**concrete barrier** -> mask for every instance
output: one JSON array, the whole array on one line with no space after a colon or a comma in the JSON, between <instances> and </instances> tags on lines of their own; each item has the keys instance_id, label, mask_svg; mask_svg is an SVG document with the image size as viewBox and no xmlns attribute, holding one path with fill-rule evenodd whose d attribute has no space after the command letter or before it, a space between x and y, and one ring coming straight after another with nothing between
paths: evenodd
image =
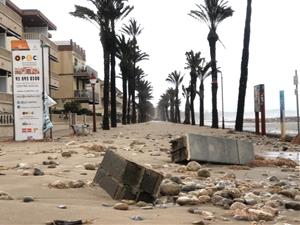
<instances>
[{"instance_id":1,"label":"concrete barrier","mask_svg":"<svg viewBox=\"0 0 300 225\"><path fill-rule=\"evenodd\" d=\"M163 176L159 173L152 170L144 167L132 161L126 159L120 156L114 152L110 150L108 150L105 155L97 172L94 179L94 183L99 184L112 198L117 200L126 199L138 201L152 202L156 199Z\"/></svg>"}]
</instances>

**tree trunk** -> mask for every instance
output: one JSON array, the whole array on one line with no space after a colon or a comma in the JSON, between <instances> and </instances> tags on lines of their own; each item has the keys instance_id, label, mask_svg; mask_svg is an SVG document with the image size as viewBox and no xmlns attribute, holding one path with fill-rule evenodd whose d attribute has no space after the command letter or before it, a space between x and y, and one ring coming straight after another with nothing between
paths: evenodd
<instances>
[{"instance_id":1,"label":"tree trunk","mask_svg":"<svg viewBox=\"0 0 300 225\"><path fill-rule=\"evenodd\" d=\"M248 0L247 3L247 9L245 26L244 31L244 44L242 57L241 66L241 72L239 90L237 113L236 119L235 130L240 131L244 130L243 129L244 109L246 93L247 86L248 72L249 51L250 40L251 26L251 21L252 7L251 9L252 0Z\"/></svg>"},{"instance_id":2,"label":"tree trunk","mask_svg":"<svg viewBox=\"0 0 300 225\"><path fill-rule=\"evenodd\" d=\"M136 75L136 64L134 63L133 77L132 82L132 91L131 96L132 94L131 98L132 96L132 116L131 121L134 125L136 122L137 117L136 114L136 106L135 97L136 81L135 77Z\"/></svg>"},{"instance_id":3,"label":"tree trunk","mask_svg":"<svg viewBox=\"0 0 300 225\"><path fill-rule=\"evenodd\" d=\"M113 41L112 40L111 46L112 44L111 51L111 84L110 82L111 99L110 104L111 102L111 115L110 113L111 119L111 127L117 127L117 121L116 102L116 83L115 79L116 74L115 69L116 62L115 55L116 48L115 35L115 27L114 22L115 21L111 20L111 33Z\"/></svg>"},{"instance_id":4,"label":"tree trunk","mask_svg":"<svg viewBox=\"0 0 300 225\"><path fill-rule=\"evenodd\" d=\"M165 112L166 118L168 122L170 121L168 111L168 107L165 107Z\"/></svg>"},{"instance_id":5,"label":"tree trunk","mask_svg":"<svg viewBox=\"0 0 300 225\"><path fill-rule=\"evenodd\" d=\"M131 107L131 94L132 90L131 92L132 87L130 86L132 86L131 82L131 78L129 78L128 81L128 94L127 109L127 124L130 124L131 122L131 117L130 113Z\"/></svg>"},{"instance_id":6,"label":"tree trunk","mask_svg":"<svg viewBox=\"0 0 300 225\"><path fill-rule=\"evenodd\" d=\"M200 111L199 109L200 115L200 121L199 125L202 126L204 126L204 87L203 80L201 80L200 89L199 87L200 95Z\"/></svg>"},{"instance_id":7,"label":"tree trunk","mask_svg":"<svg viewBox=\"0 0 300 225\"><path fill-rule=\"evenodd\" d=\"M218 39L218 36L214 29L213 31L212 29L211 29L208 36L208 39L210 47L211 62L212 76L212 88L211 86L212 92L212 128L218 128L218 118L217 99L218 83L217 74L216 55L216 43Z\"/></svg>"},{"instance_id":8,"label":"tree trunk","mask_svg":"<svg viewBox=\"0 0 300 225\"><path fill-rule=\"evenodd\" d=\"M184 124L190 124L190 109L189 96L186 97L185 112L185 117Z\"/></svg>"},{"instance_id":9,"label":"tree trunk","mask_svg":"<svg viewBox=\"0 0 300 225\"><path fill-rule=\"evenodd\" d=\"M127 111L127 79L124 77L123 77L122 81L123 95L123 100L122 104L123 102L122 109L122 124L125 125L127 124L126 117L127 113L126 109ZM126 76L125 74L122 74L122 76Z\"/></svg>"},{"instance_id":10,"label":"tree trunk","mask_svg":"<svg viewBox=\"0 0 300 225\"><path fill-rule=\"evenodd\" d=\"M174 124L175 120L175 109L174 105L175 107L174 103L174 99L173 98L170 102L170 116L171 122L173 122Z\"/></svg>"},{"instance_id":11,"label":"tree trunk","mask_svg":"<svg viewBox=\"0 0 300 225\"><path fill-rule=\"evenodd\" d=\"M178 88L177 86L176 91L176 113L175 111L176 115L176 123L181 123L180 113L179 102L178 91L179 93Z\"/></svg>"},{"instance_id":12,"label":"tree trunk","mask_svg":"<svg viewBox=\"0 0 300 225\"><path fill-rule=\"evenodd\" d=\"M194 106L194 102L196 94L196 84L197 80L196 77L196 73L195 71L191 71L191 102L190 107L191 115L192 125L195 125L195 117Z\"/></svg>"},{"instance_id":13,"label":"tree trunk","mask_svg":"<svg viewBox=\"0 0 300 225\"><path fill-rule=\"evenodd\" d=\"M104 55L104 110L103 121L102 126L103 130L108 130L110 129L109 124L109 54L108 50L104 47L103 49Z\"/></svg>"}]
</instances>

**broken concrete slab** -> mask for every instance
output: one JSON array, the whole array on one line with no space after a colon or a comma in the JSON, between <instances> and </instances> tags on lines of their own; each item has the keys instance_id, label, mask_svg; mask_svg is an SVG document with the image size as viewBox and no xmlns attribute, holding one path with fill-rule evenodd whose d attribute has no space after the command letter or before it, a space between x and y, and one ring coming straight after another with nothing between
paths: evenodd
<instances>
[{"instance_id":1,"label":"broken concrete slab","mask_svg":"<svg viewBox=\"0 0 300 225\"><path fill-rule=\"evenodd\" d=\"M125 158L110 150L106 151L106 152L94 179L94 183L98 184L101 187L114 199L118 200L125 199L138 201L153 202L156 198L159 191L160 184L163 179L163 175L153 170L144 167L136 163Z\"/></svg>"},{"instance_id":2,"label":"broken concrete slab","mask_svg":"<svg viewBox=\"0 0 300 225\"><path fill-rule=\"evenodd\" d=\"M187 134L187 135L177 139L171 141L172 147L171 156L173 162L194 161L210 162L214 163L233 164L246 164L254 159L254 151L252 142L243 141L221 137L206 136L202 135L194 134Z\"/></svg>"}]
</instances>

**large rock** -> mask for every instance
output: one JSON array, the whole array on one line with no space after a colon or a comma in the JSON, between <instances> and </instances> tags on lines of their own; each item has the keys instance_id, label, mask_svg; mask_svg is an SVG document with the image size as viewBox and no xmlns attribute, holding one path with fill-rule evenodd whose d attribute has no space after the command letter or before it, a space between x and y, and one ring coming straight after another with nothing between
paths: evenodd
<instances>
[{"instance_id":1,"label":"large rock","mask_svg":"<svg viewBox=\"0 0 300 225\"><path fill-rule=\"evenodd\" d=\"M211 176L210 171L208 169L202 168L204 169L199 169L197 172L198 177L201 177L206 178Z\"/></svg>"},{"instance_id":2,"label":"large rock","mask_svg":"<svg viewBox=\"0 0 300 225\"><path fill-rule=\"evenodd\" d=\"M193 196L182 196L178 198L176 202L178 204L182 206L185 205L195 205L199 204L199 199L198 201L197 197Z\"/></svg>"},{"instance_id":3,"label":"large rock","mask_svg":"<svg viewBox=\"0 0 300 225\"><path fill-rule=\"evenodd\" d=\"M285 205L286 210L287 209L300 210L300 202L296 202L292 201L293 202L286 202Z\"/></svg>"}]
</instances>

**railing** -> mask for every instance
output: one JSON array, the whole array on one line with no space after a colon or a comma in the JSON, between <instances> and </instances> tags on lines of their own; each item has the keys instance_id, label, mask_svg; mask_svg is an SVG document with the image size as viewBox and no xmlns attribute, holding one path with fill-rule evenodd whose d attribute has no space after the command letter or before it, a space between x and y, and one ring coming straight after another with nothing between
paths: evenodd
<instances>
[{"instance_id":1,"label":"railing","mask_svg":"<svg viewBox=\"0 0 300 225\"><path fill-rule=\"evenodd\" d=\"M86 66L74 66L74 75L77 76L81 76L79 77L85 76L89 78L93 73L97 78L97 71L92 68L93 67L88 66L84 65Z\"/></svg>"},{"instance_id":2,"label":"railing","mask_svg":"<svg viewBox=\"0 0 300 225\"><path fill-rule=\"evenodd\" d=\"M1 48L0 46L0 57L4 57L8 59L10 61L11 61L12 53L6 49L5 48Z\"/></svg>"},{"instance_id":3,"label":"railing","mask_svg":"<svg viewBox=\"0 0 300 225\"><path fill-rule=\"evenodd\" d=\"M0 23L6 27L20 36L22 35L22 18L9 7L7 5L3 4L0 3Z\"/></svg>"},{"instance_id":4,"label":"railing","mask_svg":"<svg viewBox=\"0 0 300 225\"><path fill-rule=\"evenodd\" d=\"M0 114L0 126L3 125L13 125L14 120L13 118L13 114Z\"/></svg>"},{"instance_id":5,"label":"railing","mask_svg":"<svg viewBox=\"0 0 300 225\"><path fill-rule=\"evenodd\" d=\"M0 47L0 68L7 71L11 71L12 66L12 62L11 58L12 56L11 52L5 49Z\"/></svg>"},{"instance_id":6,"label":"railing","mask_svg":"<svg viewBox=\"0 0 300 225\"><path fill-rule=\"evenodd\" d=\"M60 76L55 73L51 72L50 79L50 85L55 88L59 88L60 86L59 77Z\"/></svg>"},{"instance_id":7,"label":"railing","mask_svg":"<svg viewBox=\"0 0 300 225\"><path fill-rule=\"evenodd\" d=\"M89 102L90 103L94 102L93 101L93 94L91 90L75 90L74 92L74 96L75 98L79 98L81 100L85 100ZM95 93L95 103L99 103L99 93Z\"/></svg>"}]
</instances>

